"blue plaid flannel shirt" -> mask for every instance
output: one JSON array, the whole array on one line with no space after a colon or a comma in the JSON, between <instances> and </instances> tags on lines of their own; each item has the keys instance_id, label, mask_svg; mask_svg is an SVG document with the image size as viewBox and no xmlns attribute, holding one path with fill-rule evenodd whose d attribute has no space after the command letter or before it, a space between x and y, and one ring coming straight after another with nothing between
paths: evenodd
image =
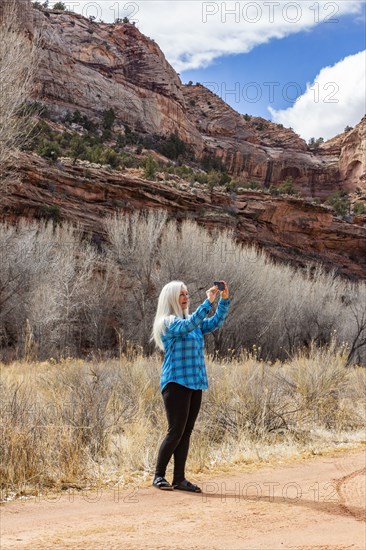
<instances>
[{"instance_id":1,"label":"blue plaid flannel shirt","mask_svg":"<svg viewBox=\"0 0 366 550\"><path fill-rule=\"evenodd\" d=\"M192 389L208 389L208 382L204 359L204 340L203 335L212 332L222 326L228 313L230 302L230 298L225 299L220 298L216 312L211 318L204 319L213 306L207 298L188 319L181 319L176 316L170 324L165 320L166 332L162 334L162 339L165 355L163 363L160 384L161 392L169 382L175 382Z\"/></svg>"}]
</instances>

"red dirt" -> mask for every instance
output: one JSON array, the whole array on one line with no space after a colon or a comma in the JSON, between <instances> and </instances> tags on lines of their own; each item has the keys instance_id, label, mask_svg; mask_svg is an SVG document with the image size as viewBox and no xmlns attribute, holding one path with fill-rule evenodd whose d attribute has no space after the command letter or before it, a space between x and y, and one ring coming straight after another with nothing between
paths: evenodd
<instances>
[{"instance_id":1,"label":"red dirt","mask_svg":"<svg viewBox=\"0 0 366 550\"><path fill-rule=\"evenodd\" d=\"M233 472L214 476L202 475L190 479L202 486L203 494L192 494L179 491L163 492L149 486L120 490L102 488L99 493L63 492L59 495L36 497L26 501L14 501L2 505L1 549L20 548L44 549L175 550L189 549L212 550L364 550L366 546L365 506L366 451L355 450L339 456L321 456L275 467L261 467L254 472Z\"/></svg>"}]
</instances>

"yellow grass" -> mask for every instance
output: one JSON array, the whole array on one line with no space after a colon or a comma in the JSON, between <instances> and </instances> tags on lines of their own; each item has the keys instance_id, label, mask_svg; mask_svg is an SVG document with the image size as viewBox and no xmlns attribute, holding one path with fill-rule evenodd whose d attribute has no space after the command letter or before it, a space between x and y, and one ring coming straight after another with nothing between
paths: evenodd
<instances>
[{"instance_id":1,"label":"yellow grass","mask_svg":"<svg viewBox=\"0 0 366 550\"><path fill-rule=\"evenodd\" d=\"M150 357L129 353L119 359L89 362L69 358L57 363L53 360L41 362L17 362L0 366L1 380L0 388L2 425L1 442L1 464L2 496L41 492L47 489L83 488L97 484L117 483L123 486L132 483L150 484L153 475L158 449L168 427L159 387L161 360L156 354ZM321 349L313 347L308 353L300 353L285 363L266 363L257 359L255 353L247 353L234 360L219 361L211 357L205 357L209 379L209 391L204 391L201 410L193 432L187 466L187 475L255 467L259 464L287 461L297 457L326 453L331 450L356 447L366 440L365 427L366 423L365 404L366 370L360 367L345 367L346 352L331 346ZM167 478L172 474L172 465L168 465Z\"/></svg>"}]
</instances>

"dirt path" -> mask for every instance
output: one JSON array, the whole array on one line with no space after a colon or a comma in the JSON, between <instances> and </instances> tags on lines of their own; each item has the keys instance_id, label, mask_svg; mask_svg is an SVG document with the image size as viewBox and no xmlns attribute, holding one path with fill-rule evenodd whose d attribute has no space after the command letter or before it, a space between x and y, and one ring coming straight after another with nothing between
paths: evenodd
<instances>
[{"instance_id":1,"label":"dirt path","mask_svg":"<svg viewBox=\"0 0 366 550\"><path fill-rule=\"evenodd\" d=\"M318 457L276 467L262 467L253 472L222 474L218 476L201 476L191 481L199 482L205 493L163 492L151 487L138 487L132 490L103 489L98 493L63 493L54 499L42 497L37 499L7 503L1 507L1 550L13 548L43 549L178 550L188 549L223 550L301 550L364 550L366 546L365 502L366 450L357 450L333 457Z\"/></svg>"}]
</instances>

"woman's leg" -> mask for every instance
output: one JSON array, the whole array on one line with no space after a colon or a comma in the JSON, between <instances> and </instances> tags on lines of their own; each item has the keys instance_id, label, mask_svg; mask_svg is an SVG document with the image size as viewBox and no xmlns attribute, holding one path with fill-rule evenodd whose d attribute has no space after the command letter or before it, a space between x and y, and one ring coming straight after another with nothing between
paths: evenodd
<instances>
[{"instance_id":1,"label":"woman's leg","mask_svg":"<svg viewBox=\"0 0 366 550\"><path fill-rule=\"evenodd\" d=\"M174 452L174 471L172 484L175 484L179 483L185 479L185 466L188 454L191 434L200 409L202 398L202 390L192 390L192 394L190 403L190 407L187 422L183 434Z\"/></svg>"},{"instance_id":2,"label":"woman's leg","mask_svg":"<svg viewBox=\"0 0 366 550\"><path fill-rule=\"evenodd\" d=\"M187 422L189 414L191 397L193 390L171 381L164 389L163 394L163 399L168 421L168 431L165 438L160 446L155 473L155 477L160 476L165 477L166 468L184 432Z\"/></svg>"}]
</instances>

